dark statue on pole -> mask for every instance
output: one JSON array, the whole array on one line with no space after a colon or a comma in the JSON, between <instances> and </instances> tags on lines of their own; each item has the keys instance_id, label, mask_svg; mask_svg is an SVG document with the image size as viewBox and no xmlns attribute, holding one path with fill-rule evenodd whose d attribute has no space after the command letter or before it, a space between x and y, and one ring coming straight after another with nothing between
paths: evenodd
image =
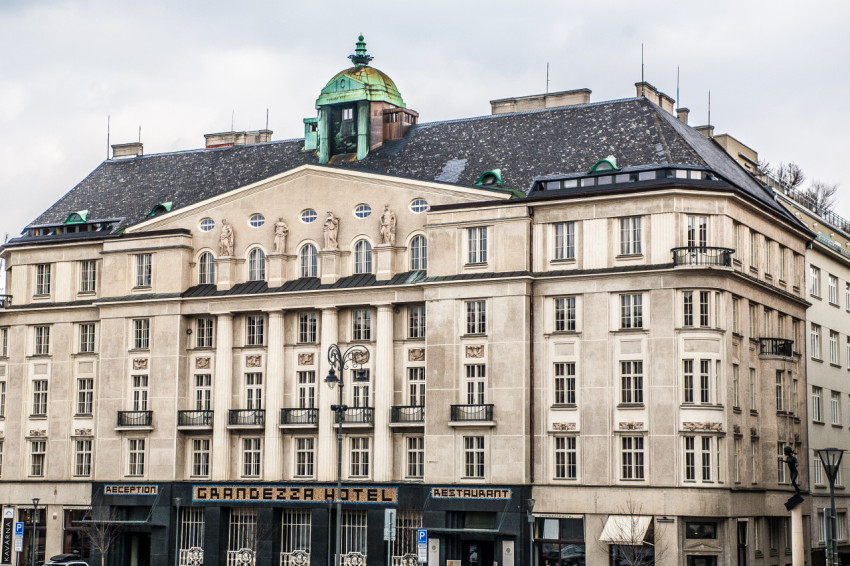
<instances>
[{"instance_id":1,"label":"dark statue on pole","mask_svg":"<svg viewBox=\"0 0 850 566\"><path fill-rule=\"evenodd\" d=\"M790 446L785 446L784 451L785 457L784 462L788 467L790 475L790 480L797 494L800 494L800 489L797 482L798 476L798 460L795 453Z\"/></svg>"}]
</instances>

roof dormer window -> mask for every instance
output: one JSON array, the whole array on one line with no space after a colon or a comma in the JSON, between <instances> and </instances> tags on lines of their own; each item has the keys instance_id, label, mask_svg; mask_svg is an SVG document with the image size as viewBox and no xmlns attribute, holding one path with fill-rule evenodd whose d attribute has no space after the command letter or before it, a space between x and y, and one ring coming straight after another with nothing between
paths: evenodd
<instances>
[{"instance_id":1,"label":"roof dormer window","mask_svg":"<svg viewBox=\"0 0 850 566\"><path fill-rule=\"evenodd\" d=\"M172 202L170 201L168 202L158 203L153 207L147 217L154 217L171 211L172 207Z\"/></svg>"}]
</instances>

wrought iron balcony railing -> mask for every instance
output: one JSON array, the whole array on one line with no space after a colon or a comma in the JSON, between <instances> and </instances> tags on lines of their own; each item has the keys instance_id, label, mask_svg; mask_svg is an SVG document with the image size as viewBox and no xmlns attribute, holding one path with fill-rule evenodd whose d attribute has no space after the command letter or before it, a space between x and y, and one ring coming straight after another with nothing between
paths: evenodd
<instances>
[{"instance_id":1,"label":"wrought iron balcony railing","mask_svg":"<svg viewBox=\"0 0 850 566\"><path fill-rule=\"evenodd\" d=\"M793 355L793 340L780 338L759 338L760 346L760 355L766 355L792 357Z\"/></svg>"},{"instance_id":2,"label":"wrought iron balcony railing","mask_svg":"<svg viewBox=\"0 0 850 566\"><path fill-rule=\"evenodd\" d=\"M476 404L474 405L451 405L451 421L456 422L493 421L493 404Z\"/></svg>"},{"instance_id":3,"label":"wrought iron balcony railing","mask_svg":"<svg viewBox=\"0 0 850 566\"><path fill-rule=\"evenodd\" d=\"M118 411L117 416L117 427L148 427L152 426L152 411Z\"/></svg>"},{"instance_id":4,"label":"wrought iron balcony railing","mask_svg":"<svg viewBox=\"0 0 850 566\"><path fill-rule=\"evenodd\" d=\"M415 424L424 423L424 418L425 406L393 406L391 410L391 423L400 424L410 423Z\"/></svg>"},{"instance_id":5,"label":"wrought iron balcony railing","mask_svg":"<svg viewBox=\"0 0 850 566\"><path fill-rule=\"evenodd\" d=\"M370 407L355 407L349 406L345 411L337 412L335 422L339 424L340 420L344 424L362 424L371 425L374 421L374 408Z\"/></svg>"},{"instance_id":6,"label":"wrought iron balcony railing","mask_svg":"<svg viewBox=\"0 0 850 566\"><path fill-rule=\"evenodd\" d=\"M228 424L232 426L263 426L265 423L265 410L259 409L239 409L237 410L230 410L228 416Z\"/></svg>"},{"instance_id":7,"label":"wrought iron balcony railing","mask_svg":"<svg viewBox=\"0 0 850 566\"><path fill-rule=\"evenodd\" d=\"M671 249L674 266L704 266L731 267L732 259L735 250L727 248L698 246L692 246L688 247L680 247Z\"/></svg>"},{"instance_id":8,"label":"wrought iron balcony railing","mask_svg":"<svg viewBox=\"0 0 850 566\"><path fill-rule=\"evenodd\" d=\"M310 425L314 426L318 424L318 408L281 408L280 425Z\"/></svg>"},{"instance_id":9,"label":"wrought iron balcony railing","mask_svg":"<svg viewBox=\"0 0 850 566\"><path fill-rule=\"evenodd\" d=\"M178 412L178 426L197 427L209 427L213 426L213 418L214 414L212 410L182 410Z\"/></svg>"}]
</instances>

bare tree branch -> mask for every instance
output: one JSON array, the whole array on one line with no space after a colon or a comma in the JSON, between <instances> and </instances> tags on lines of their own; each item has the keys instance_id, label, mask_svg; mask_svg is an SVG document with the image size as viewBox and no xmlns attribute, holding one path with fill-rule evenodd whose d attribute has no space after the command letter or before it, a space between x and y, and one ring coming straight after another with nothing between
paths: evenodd
<instances>
[{"instance_id":1,"label":"bare tree branch","mask_svg":"<svg viewBox=\"0 0 850 566\"><path fill-rule=\"evenodd\" d=\"M85 536L89 538L92 548L98 551L101 556L101 566L105 566L107 556L113 545L118 539L123 530L123 526L118 522L120 518L117 508L104 503L102 494L99 496L95 495L92 500L92 509L86 518L88 522L83 523L84 527L83 531Z\"/></svg>"},{"instance_id":2,"label":"bare tree branch","mask_svg":"<svg viewBox=\"0 0 850 566\"><path fill-rule=\"evenodd\" d=\"M791 189L797 189L805 181L806 177L801 167L792 161L787 164L782 162L775 171L775 175L780 183Z\"/></svg>"},{"instance_id":3,"label":"bare tree branch","mask_svg":"<svg viewBox=\"0 0 850 566\"><path fill-rule=\"evenodd\" d=\"M667 544L657 536L654 527L654 517L648 517L643 513L642 505L636 502L630 496L618 509L618 513L608 516L620 518L613 532L609 531L613 542L597 541L600 547L610 554L611 546L616 546L618 551L616 559L613 563L622 566L654 566L657 561L662 561L667 552ZM645 527L647 517L649 521L649 525ZM603 532L606 524L603 520Z\"/></svg>"},{"instance_id":4,"label":"bare tree branch","mask_svg":"<svg viewBox=\"0 0 850 566\"><path fill-rule=\"evenodd\" d=\"M837 200L837 193L839 189L839 183L833 183L831 184L820 181L813 181L809 187L801 192L808 204L817 214L822 214L833 209Z\"/></svg>"}]
</instances>

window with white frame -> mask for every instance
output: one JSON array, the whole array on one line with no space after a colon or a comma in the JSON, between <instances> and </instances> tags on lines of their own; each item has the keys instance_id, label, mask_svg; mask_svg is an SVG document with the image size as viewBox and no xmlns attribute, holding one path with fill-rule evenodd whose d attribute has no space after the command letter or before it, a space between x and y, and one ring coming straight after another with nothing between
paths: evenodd
<instances>
[{"instance_id":1,"label":"window with white frame","mask_svg":"<svg viewBox=\"0 0 850 566\"><path fill-rule=\"evenodd\" d=\"M150 346L150 319L144 318L146 319L133 319L133 349L147 350Z\"/></svg>"},{"instance_id":2,"label":"window with white frame","mask_svg":"<svg viewBox=\"0 0 850 566\"><path fill-rule=\"evenodd\" d=\"M811 395L812 399L812 420L816 422L822 422L823 420L822 410L823 398L823 391L821 387L813 386Z\"/></svg>"},{"instance_id":3,"label":"window with white frame","mask_svg":"<svg viewBox=\"0 0 850 566\"><path fill-rule=\"evenodd\" d=\"M740 369L738 364L733 364L732 368L733 388L733 400L732 398L734 408L740 408Z\"/></svg>"},{"instance_id":4,"label":"window with white frame","mask_svg":"<svg viewBox=\"0 0 850 566\"><path fill-rule=\"evenodd\" d=\"M214 319L210 318L198 318L196 321L196 348L209 348L213 347L213 339Z\"/></svg>"},{"instance_id":5,"label":"window with white frame","mask_svg":"<svg viewBox=\"0 0 850 566\"><path fill-rule=\"evenodd\" d=\"M467 229L467 264L477 264L486 263L488 260L487 227L471 227Z\"/></svg>"},{"instance_id":6,"label":"window with white frame","mask_svg":"<svg viewBox=\"0 0 850 566\"><path fill-rule=\"evenodd\" d=\"M734 440L734 455L733 453L734 461L733 471L734 477L734 483L741 483L741 470L743 454L742 451L742 439L736 437Z\"/></svg>"},{"instance_id":7,"label":"window with white frame","mask_svg":"<svg viewBox=\"0 0 850 566\"><path fill-rule=\"evenodd\" d=\"M408 338L415 339L425 338L426 326L426 309L425 305L415 305L408 307Z\"/></svg>"},{"instance_id":8,"label":"window with white frame","mask_svg":"<svg viewBox=\"0 0 850 566\"><path fill-rule=\"evenodd\" d=\"M142 438L132 438L128 440L128 457L127 476L143 476L145 473L145 450L146 440Z\"/></svg>"},{"instance_id":9,"label":"window with white frame","mask_svg":"<svg viewBox=\"0 0 850 566\"><path fill-rule=\"evenodd\" d=\"M88 477L91 475L92 461L92 439L78 439L74 441L74 477Z\"/></svg>"},{"instance_id":10,"label":"window with white frame","mask_svg":"<svg viewBox=\"0 0 850 566\"><path fill-rule=\"evenodd\" d=\"M575 222L562 222L554 224L554 259L558 260L575 259Z\"/></svg>"},{"instance_id":11,"label":"window with white frame","mask_svg":"<svg viewBox=\"0 0 850 566\"><path fill-rule=\"evenodd\" d=\"M36 379L32 381L32 391L33 395L32 400L32 411L31 416L46 416L48 403L48 379Z\"/></svg>"},{"instance_id":12,"label":"window with white frame","mask_svg":"<svg viewBox=\"0 0 850 566\"><path fill-rule=\"evenodd\" d=\"M212 378L211 374L196 374L194 377L194 386L195 410L200 411L210 411L212 407L212 401L211 397L212 393Z\"/></svg>"},{"instance_id":13,"label":"window with white frame","mask_svg":"<svg viewBox=\"0 0 850 566\"><path fill-rule=\"evenodd\" d=\"M619 296L620 300L620 329L643 328L643 308L642 294L626 294Z\"/></svg>"},{"instance_id":14,"label":"window with white frame","mask_svg":"<svg viewBox=\"0 0 850 566\"><path fill-rule=\"evenodd\" d=\"M621 480L642 480L645 478L644 451L644 437L640 436L622 436L620 440L621 448Z\"/></svg>"},{"instance_id":15,"label":"window with white frame","mask_svg":"<svg viewBox=\"0 0 850 566\"><path fill-rule=\"evenodd\" d=\"M46 440L29 440L30 456L29 477L43 477L45 473L46 448L47 444Z\"/></svg>"},{"instance_id":16,"label":"window with white frame","mask_svg":"<svg viewBox=\"0 0 850 566\"><path fill-rule=\"evenodd\" d=\"M481 300L475 301L466 301L466 334L484 334L487 332L486 301Z\"/></svg>"},{"instance_id":17,"label":"window with white frame","mask_svg":"<svg viewBox=\"0 0 850 566\"><path fill-rule=\"evenodd\" d=\"M775 376L775 391L776 411L783 411L786 409L785 404L785 380L784 371L780 370L777 370Z\"/></svg>"},{"instance_id":18,"label":"window with white frame","mask_svg":"<svg viewBox=\"0 0 850 566\"><path fill-rule=\"evenodd\" d=\"M293 552L300 551L305 553L309 556L311 549L311 511L308 509L285 509L282 514L281 533L281 549L282 557L291 557ZM291 561L285 561L282 559L281 564L285 566L294 563Z\"/></svg>"},{"instance_id":19,"label":"window with white frame","mask_svg":"<svg viewBox=\"0 0 850 566\"><path fill-rule=\"evenodd\" d=\"M554 465L555 463L554 475L555 479L577 479L577 438L574 436L556 436L554 439Z\"/></svg>"},{"instance_id":20,"label":"window with white frame","mask_svg":"<svg viewBox=\"0 0 850 566\"><path fill-rule=\"evenodd\" d=\"M687 359L683 361L683 383L684 403L712 404L712 382L711 375L712 367L711 360L703 359L699 360ZM698 376L694 374L698 370Z\"/></svg>"},{"instance_id":21,"label":"window with white frame","mask_svg":"<svg viewBox=\"0 0 850 566\"><path fill-rule=\"evenodd\" d=\"M152 283L152 254L149 253L135 254L135 287L150 287Z\"/></svg>"},{"instance_id":22,"label":"window with white frame","mask_svg":"<svg viewBox=\"0 0 850 566\"><path fill-rule=\"evenodd\" d=\"M372 407L371 398L371 384L367 380L370 379L370 371L367 369L363 369L359 370L351 370L352 394L352 407L365 408ZM354 381L355 376L358 371L365 372L363 379L367 381Z\"/></svg>"},{"instance_id":23,"label":"window with white frame","mask_svg":"<svg viewBox=\"0 0 850 566\"><path fill-rule=\"evenodd\" d=\"M809 293L813 296L820 297L820 269L814 265L810 265L809 274Z\"/></svg>"},{"instance_id":24,"label":"window with white frame","mask_svg":"<svg viewBox=\"0 0 850 566\"><path fill-rule=\"evenodd\" d=\"M36 267L35 290L35 295L49 295L51 291L51 264L38 264Z\"/></svg>"},{"instance_id":25,"label":"window with white frame","mask_svg":"<svg viewBox=\"0 0 850 566\"><path fill-rule=\"evenodd\" d=\"M369 477L370 471L370 437L350 437L350 477L354 478L361 477Z\"/></svg>"},{"instance_id":26,"label":"window with white frame","mask_svg":"<svg viewBox=\"0 0 850 566\"><path fill-rule=\"evenodd\" d=\"M203 507L179 507L180 519L180 530L178 534L180 559L179 563L181 566L189 564L189 550L195 548L204 549L204 537L205 525L204 516L205 512Z\"/></svg>"},{"instance_id":27,"label":"window with white frame","mask_svg":"<svg viewBox=\"0 0 850 566\"><path fill-rule=\"evenodd\" d=\"M829 359L830 363L838 365L840 364L839 355L839 349L838 345L839 337L839 333L834 331L829 331L829 353L830 357Z\"/></svg>"},{"instance_id":28,"label":"window with white frame","mask_svg":"<svg viewBox=\"0 0 850 566\"><path fill-rule=\"evenodd\" d=\"M699 436L685 435L684 440L684 481L712 482L719 480L719 456L718 439L711 436Z\"/></svg>"},{"instance_id":29,"label":"window with white frame","mask_svg":"<svg viewBox=\"0 0 850 566\"><path fill-rule=\"evenodd\" d=\"M406 450L407 454L406 463L406 477L411 478L422 478L424 475L425 453L424 448L424 436L408 436Z\"/></svg>"},{"instance_id":30,"label":"window with white frame","mask_svg":"<svg viewBox=\"0 0 850 566\"><path fill-rule=\"evenodd\" d=\"M48 355L50 351L50 326L36 326L34 329L34 355Z\"/></svg>"},{"instance_id":31,"label":"window with white frame","mask_svg":"<svg viewBox=\"0 0 850 566\"><path fill-rule=\"evenodd\" d=\"M486 366L483 364L470 364L465 366L466 405L481 405L485 403L486 380Z\"/></svg>"},{"instance_id":32,"label":"window with white frame","mask_svg":"<svg viewBox=\"0 0 850 566\"><path fill-rule=\"evenodd\" d=\"M352 312L353 327L352 328L352 340L357 341L367 341L371 340L371 311L368 309L357 309Z\"/></svg>"},{"instance_id":33,"label":"window with white frame","mask_svg":"<svg viewBox=\"0 0 850 566\"><path fill-rule=\"evenodd\" d=\"M421 235L417 235L411 240L410 247L410 271L427 270L427 240L425 236Z\"/></svg>"},{"instance_id":34,"label":"window with white frame","mask_svg":"<svg viewBox=\"0 0 850 566\"><path fill-rule=\"evenodd\" d=\"M817 509L818 533L818 541L822 543L826 542L827 538L827 533L829 521L828 517L831 510L827 507Z\"/></svg>"},{"instance_id":35,"label":"window with white frame","mask_svg":"<svg viewBox=\"0 0 850 566\"><path fill-rule=\"evenodd\" d=\"M777 442L777 478L777 482L781 484L787 483L786 468L784 460L784 448L787 444L783 442Z\"/></svg>"},{"instance_id":36,"label":"window with white frame","mask_svg":"<svg viewBox=\"0 0 850 566\"><path fill-rule=\"evenodd\" d=\"M838 306L838 278L830 273L828 276L828 297L829 303Z\"/></svg>"},{"instance_id":37,"label":"window with white frame","mask_svg":"<svg viewBox=\"0 0 850 566\"><path fill-rule=\"evenodd\" d=\"M341 532L342 530L341 553L344 555L355 552L365 555L367 554L367 512L365 511L344 510L342 516Z\"/></svg>"},{"instance_id":38,"label":"window with white frame","mask_svg":"<svg viewBox=\"0 0 850 566\"><path fill-rule=\"evenodd\" d=\"M95 323L84 323L79 325L79 353L91 353L95 352Z\"/></svg>"},{"instance_id":39,"label":"window with white frame","mask_svg":"<svg viewBox=\"0 0 850 566\"><path fill-rule=\"evenodd\" d=\"M84 260L79 262L80 270L80 276L79 293L91 293L96 291L96 282L97 264L96 260Z\"/></svg>"},{"instance_id":40,"label":"window with white frame","mask_svg":"<svg viewBox=\"0 0 850 566\"><path fill-rule=\"evenodd\" d=\"M831 395L831 409L832 425L841 425L841 412L840 393L832 390Z\"/></svg>"},{"instance_id":41,"label":"window with white frame","mask_svg":"<svg viewBox=\"0 0 850 566\"><path fill-rule=\"evenodd\" d=\"M297 385L298 407L303 409L310 408L315 408L316 390L316 382L315 371L298 371L296 376L297 378Z\"/></svg>"},{"instance_id":42,"label":"window with white frame","mask_svg":"<svg viewBox=\"0 0 850 566\"><path fill-rule=\"evenodd\" d=\"M555 313L555 332L576 331L576 297L562 297L554 299Z\"/></svg>"},{"instance_id":43,"label":"window with white frame","mask_svg":"<svg viewBox=\"0 0 850 566\"><path fill-rule=\"evenodd\" d=\"M620 231L620 255L633 255L642 253L641 229L641 217L636 216L624 217L619 219Z\"/></svg>"},{"instance_id":44,"label":"window with white frame","mask_svg":"<svg viewBox=\"0 0 850 566\"><path fill-rule=\"evenodd\" d=\"M8 337L8 327L3 327L5 328L0 328L0 357L8 357L8 344L9 346Z\"/></svg>"},{"instance_id":45,"label":"window with white frame","mask_svg":"<svg viewBox=\"0 0 850 566\"><path fill-rule=\"evenodd\" d=\"M816 359L821 360L821 329L820 325L815 324L811 322L811 332L810 336L811 352L811 356Z\"/></svg>"},{"instance_id":46,"label":"window with white frame","mask_svg":"<svg viewBox=\"0 0 850 566\"><path fill-rule=\"evenodd\" d=\"M708 216L701 216L687 215L687 246L691 248L696 247L703 247L707 246Z\"/></svg>"},{"instance_id":47,"label":"window with white frame","mask_svg":"<svg viewBox=\"0 0 850 566\"><path fill-rule=\"evenodd\" d=\"M749 305L749 335L751 339L756 339L758 336L758 321L757 316L758 312L758 308L757 304L750 302Z\"/></svg>"},{"instance_id":48,"label":"window with white frame","mask_svg":"<svg viewBox=\"0 0 850 566\"><path fill-rule=\"evenodd\" d=\"M736 297L732 297L732 329L734 334L740 334L740 300Z\"/></svg>"},{"instance_id":49,"label":"window with white frame","mask_svg":"<svg viewBox=\"0 0 850 566\"><path fill-rule=\"evenodd\" d=\"M318 277L318 256L316 248L313 244L307 243L299 251L300 278L314 277Z\"/></svg>"},{"instance_id":50,"label":"window with white frame","mask_svg":"<svg viewBox=\"0 0 850 566\"><path fill-rule=\"evenodd\" d=\"M772 272L772 259L771 254L772 248L772 244L771 240L765 237L765 240L763 248L765 258L764 261L764 270L766 275L770 275Z\"/></svg>"},{"instance_id":51,"label":"window with white frame","mask_svg":"<svg viewBox=\"0 0 850 566\"><path fill-rule=\"evenodd\" d=\"M311 478L314 476L315 448L315 439L312 437L298 437L294 439L295 445L295 476L301 478Z\"/></svg>"},{"instance_id":52,"label":"window with white frame","mask_svg":"<svg viewBox=\"0 0 850 566\"><path fill-rule=\"evenodd\" d=\"M131 378L132 388L131 386L132 409L134 411L148 411L148 384L149 380L148 375L133 375Z\"/></svg>"},{"instance_id":53,"label":"window with white frame","mask_svg":"<svg viewBox=\"0 0 850 566\"><path fill-rule=\"evenodd\" d=\"M264 315L248 315L246 318L246 345L251 346L262 346L264 343L264 323L265 319Z\"/></svg>"},{"instance_id":54,"label":"window with white frame","mask_svg":"<svg viewBox=\"0 0 850 566\"><path fill-rule=\"evenodd\" d=\"M643 361L623 361L620 363L621 373L621 403L626 404L639 404L643 403Z\"/></svg>"},{"instance_id":55,"label":"window with white frame","mask_svg":"<svg viewBox=\"0 0 850 566\"><path fill-rule=\"evenodd\" d=\"M850 310L850 282L846 282L845 285L845 308L846 310Z\"/></svg>"},{"instance_id":56,"label":"window with white frame","mask_svg":"<svg viewBox=\"0 0 850 566\"><path fill-rule=\"evenodd\" d=\"M298 315L299 326L298 327L298 343L315 343L317 340L317 313L313 312L303 312Z\"/></svg>"},{"instance_id":57,"label":"window with white frame","mask_svg":"<svg viewBox=\"0 0 850 566\"><path fill-rule=\"evenodd\" d=\"M208 438L191 438L192 452L192 462L191 477L208 477L210 473L211 447L211 440Z\"/></svg>"},{"instance_id":58,"label":"window with white frame","mask_svg":"<svg viewBox=\"0 0 850 566\"><path fill-rule=\"evenodd\" d=\"M757 403L758 401L756 393L757 391L757 385L756 380L757 376L755 368L749 368L749 386L750 408L751 411L757 411Z\"/></svg>"},{"instance_id":59,"label":"window with white frame","mask_svg":"<svg viewBox=\"0 0 850 566\"><path fill-rule=\"evenodd\" d=\"M246 404L245 408L251 410L263 410L263 405L262 397L263 395L263 374L258 372L245 373L246 400Z\"/></svg>"},{"instance_id":60,"label":"window with white frame","mask_svg":"<svg viewBox=\"0 0 850 566\"><path fill-rule=\"evenodd\" d=\"M355 244L354 253L354 274L368 274L372 273L372 245L366 240L360 240Z\"/></svg>"},{"instance_id":61,"label":"window with white frame","mask_svg":"<svg viewBox=\"0 0 850 566\"><path fill-rule=\"evenodd\" d=\"M571 362L556 362L554 365L554 403L557 405L576 405L576 380L575 363Z\"/></svg>"},{"instance_id":62,"label":"window with white frame","mask_svg":"<svg viewBox=\"0 0 850 566\"><path fill-rule=\"evenodd\" d=\"M264 251L260 248L254 248L249 252L248 261L248 281L263 281L266 277L266 260Z\"/></svg>"},{"instance_id":63,"label":"window with white frame","mask_svg":"<svg viewBox=\"0 0 850 566\"><path fill-rule=\"evenodd\" d=\"M76 415L89 415L93 414L93 395L94 391L93 384L93 378L89 377L77 378L77 392Z\"/></svg>"},{"instance_id":64,"label":"window with white frame","mask_svg":"<svg viewBox=\"0 0 850 566\"><path fill-rule=\"evenodd\" d=\"M407 372L408 386L408 397L407 401L410 406L425 406L425 367L409 367Z\"/></svg>"},{"instance_id":65,"label":"window with white frame","mask_svg":"<svg viewBox=\"0 0 850 566\"><path fill-rule=\"evenodd\" d=\"M261 473L262 457L262 451L261 447L262 443L262 438L242 438L242 477L247 478L256 477L260 477Z\"/></svg>"},{"instance_id":66,"label":"window with white frame","mask_svg":"<svg viewBox=\"0 0 850 566\"><path fill-rule=\"evenodd\" d=\"M751 484L758 484L758 467L759 457L758 459L759 449L758 440L751 437L750 464L750 478Z\"/></svg>"},{"instance_id":67,"label":"window with white frame","mask_svg":"<svg viewBox=\"0 0 850 566\"><path fill-rule=\"evenodd\" d=\"M215 284L215 268L214 257L211 252L203 252L198 259L198 284Z\"/></svg>"},{"instance_id":68,"label":"window with white frame","mask_svg":"<svg viewBox=\"0 0 850 566\"><path fill-rule=\"evenodd\" d=\"M793 415L798 414L798 389L799 383L797 378L791 380L791 400L789 408L789 413ZM791 372L788 372L789 377L791 376Z\"/></svg>"},{"instance_id":69,"label":"window with white frame","mask_svg":"<svg viewBox=\"0 0 850 566\"><path fill-rule=\"evenodd\" d=\"M758 236L757 232L750 230L749 234L750 254L750 268L757 268L758 262L758 243L757 245Z\"/></svg>"},{"instance_id":70,"label":"window with white frame","mask_svg":"<svg viewBox=\"0 0 850 566\"><path fill-rule=\"evenodd\" d=\"M786 248L780 244L778 253L779 267L779 280L782 282L786 281L787 274L786 261Z\"/></svg>"},{"instance_id":71,"label":"window with white frame","mask_svg":"<svg viewBox=\"0 0 850 566\"><path fill-rule=\"evenodd\" d=\"M255 508L231 508L228 531L227 562L228 566L238 564L237 559L240 555L242 549L256 549L258 534L257 522L258 510ZM254 560L248 562L248 565L253 566Z\"/></svg>"},{"instance_id":72,"label":"window with white frame","mask_svg":"<svg viewBox=\"0 0 850 566\"><path fill-rule=\"evenodd\" d=\"M485 476L485 440L484 436L463 436L463 443L464 467L464 478L470 478L483 479Z\"/></svg>"},{"instance_id":73,"label":"window with white frame","mask_svg":"<svg viewBox=\"0 0 850 566\"><path fill-rule=\"evenodd\" d=\"M710 293L707 291L683 291L683 326L688 327L695 327L697 326L705 328L710 326Z\"/></svg>"},{"instance_id":74,"label":"window with white frame","mask_svg":"<svg viewBox=\"0 0 850 566\"><path fill-rule=\"evenodd\" d=\"M6 380L0 382L0 419L5 419L6 395Z\"/></svg>"}]
</instances>

